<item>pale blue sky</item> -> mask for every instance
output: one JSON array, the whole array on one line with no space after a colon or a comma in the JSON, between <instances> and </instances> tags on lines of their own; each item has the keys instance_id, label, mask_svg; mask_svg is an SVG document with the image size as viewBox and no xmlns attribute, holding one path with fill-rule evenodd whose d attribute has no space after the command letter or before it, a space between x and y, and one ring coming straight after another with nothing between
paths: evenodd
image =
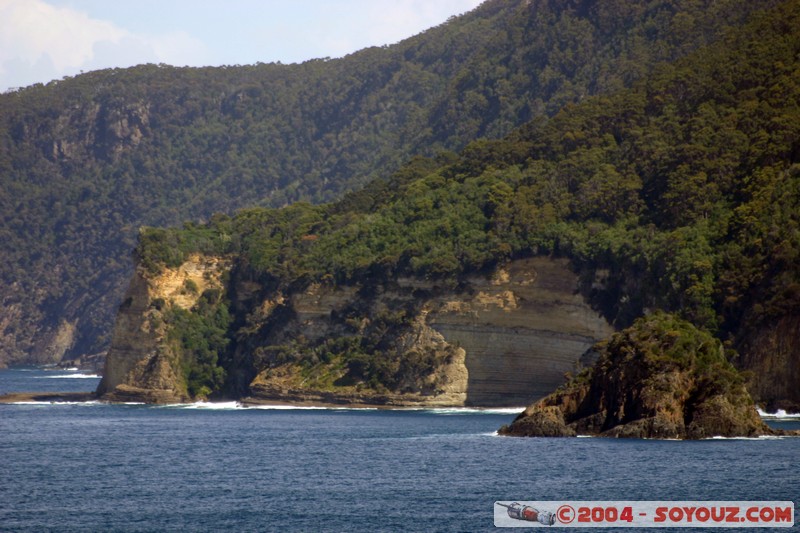
<instances>
[{"instance_id":1,"label":"pale blue sky","mask_svg":"<svg viewBox=\"0 0 800 533\"><path fill-rule=\"evenodd\" d=\"M0 0L0 91L106 67L124 67L147 62L194 66L247 64L277 61L292 63L320 57L339 57L368 46L394 43L437 25L480 4L482 0Z\"/></svg>"}]
</instances>

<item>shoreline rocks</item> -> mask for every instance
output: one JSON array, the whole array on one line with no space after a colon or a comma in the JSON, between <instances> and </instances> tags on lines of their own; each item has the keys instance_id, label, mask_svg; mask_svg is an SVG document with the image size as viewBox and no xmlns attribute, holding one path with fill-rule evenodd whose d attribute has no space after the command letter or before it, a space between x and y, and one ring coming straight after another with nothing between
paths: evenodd
<instances>
[{"instance_id":1,"label":"shoreline rocks","mask_svg":"<svg viewBox=\"0 0 800 533\"><path fill-rule=\"evenodd\" d=\"M52 403L63 402L69 402L73 403L95 401L99 399L96 392L15 392L0 395L0 404L4 404L28 402L48 402Z\"/></svg>"}]
</instances>

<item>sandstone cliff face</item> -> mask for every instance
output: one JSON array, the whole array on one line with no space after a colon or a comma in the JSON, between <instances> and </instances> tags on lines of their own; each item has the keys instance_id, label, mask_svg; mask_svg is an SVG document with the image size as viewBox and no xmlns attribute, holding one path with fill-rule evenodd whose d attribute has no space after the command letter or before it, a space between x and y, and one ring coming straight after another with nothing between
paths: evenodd
<instances>
[{"instance_id":1,"label":"sandstone cliff face","mask_svg":"<svg viewBox=\"0 0 800 533\"><path fill-rule=\"evenodd\" d=\"M588 306L577 292L577 279L569 269L567 261L544 258L534 258L513 262L490 278L471 278L469 293L445 295L437 300L438 308L429 318L429 324L451 342L455 342L467 351L465 365L469 374L467 390L469 404L499 406L523 405L531 400L548 394L564 382L564 373L575 369L576 362L594 343L612 333L613 329L602 317Z\"/></svg>"},{"instance_id":2,"label":"sandstone cliff face","mask_svg":"<svg viewBox=\"0 0 800 533\"><path fill-rule=\"evenodd\" d=\"M181 373L180 362L165 341L165 329L162 318L164 307L172 305L190 310L204 289L212 287L221 288L220 275L229 267L224 259L194 255L176 269L165 269L159 276L152 276L139 268L132 280L123 303L119 309L102 379L97 391L103 398L114 401L142 401L152 403L167 403L188 400L185 380Z\"/></svg>"},{"instance_id":3,"label":"sandstone cliff face","mask_svg":"<svg viewBox=\"0 0 800 533\"><path fill-rule=\"evenodd\" d=\"M423 359L436 362L435 369L399 385L395 391L378 391L364 385L348 383L345 368L334 361L323 371L325 379L308 372L303 373L293 363L270 365L259 372L249 388L253 398L402 405L453 405L508 406L522 405L553 390L564 381L564 373L573 370L580 357L598 340L612 333L612 328L577 295L577 280L565 260L534 258L516 261L487 277L472 276L458 289L442 288L429 280L403 279L373 289L368 296L364 287L337 287L315 284L296 294L274 294L263 300L249 319L249 329L257 330L270 322L279 311L292 317L275 332L275 327L261 344L279 344L301 337L312 344L344 334L343 316L356 307L360 309L352 326L362 332L374 326L380 316L402 309L409 310L411 324L396 335L389 333L382 338L384 348L406 360Z\"/></svg>"},{"instance_id":4,"label":"sandstone cliff face","mask_svg":"<svg viewBox=\"0 0 800 533\"><path fill-rule=\"evenodd\" d=\"M533 258L513 262L489 276L472 276L457 288L443 287L429 280L403 279L377 285L339 286L315 282L299 290L267 290L255 281L237 278L232 272L228 292L234 314L241 317L227 366L229 381L240 396L249 396L248 401L301 401L395 405L441 405L512 406L524 404L555 389L592 344L611 333L612 328L577 295L577 279L564 259ZM100 391L106 398L151 401L176 401L186 399L187 392L168 341L158 305L174 305L191 310L197 294L209 287L221 287L221 276L231 265L219 259L195 256L177 269L168 269L153 278L138 270L119 313ZM371 338L384 360L370 362L366 354L364 365L383 363L398 378L390 386L354 376L350 348L334 347L360 335ZM199 287L192 295L184 291L189 278Z\"/></svg>"},{"instance_id":5,"label":"sandstone cliff face","mask_svg":"<svg viewBox=\"0 0 800 533\"><path fill-rule=\"evenodd\" d=\"M250 384L248 402L283 401L336 404L352 404L398 406L461 406L467 403L468 373L465 363L466 350L449 342L425 322L430 310L425 309L416 318L411 329L394 340L399 351L408 358L421 353L432 353L434 360L441 362L431 372L404 383L404 391L376 390L361 383L355 384L348 381L345 367L336 364L306 372L292 363L262 370ZM298 298L299 312L306 320L303 331L321 335L331 334L331 330L322 324L316 323L302 303L308 292ZM318 288L313 291L319 293Z\"/></svg>"},{"instance_id":6,"label":"sandstone cliff face","mask_svg":"<svg viewBox=\"0 0 800 533\"><path fill-rule=\"evenodd\" d=\"M594 367L583 372L552 394L531 405L509 426L501 428L500 434L518 436L559 436L594 435L609 437L695 439L716 436L755 436L776 433L762 422L744 385L744 381L726 360L720 343L708 335L697 331L687 323L675 320L668 315L659 314L641 319L631 328L614 335L608 343L598 347L600 356Z\"/></svg>"}]
</instances>

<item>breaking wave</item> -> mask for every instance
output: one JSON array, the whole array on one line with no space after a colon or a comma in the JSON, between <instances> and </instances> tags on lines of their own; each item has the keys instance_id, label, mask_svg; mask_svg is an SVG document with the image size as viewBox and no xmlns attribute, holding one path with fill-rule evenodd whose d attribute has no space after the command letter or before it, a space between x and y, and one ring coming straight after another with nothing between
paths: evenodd
<instances>
[{"instance_id":1,"label":"breaking wave","mask_svg":"<svg viewBox=\"0 0 800 533\"><path fill-rule=\"evenodd\" d=\"M231 411L234 410L327 410L331 411L352 410L362 411L367 410L377 410L377 408L371 407L353 407L321 406L295 405L287 404L265 405L243 404L237 401L215 402L197 401L199 402L180 404L169 404L157 406L163 408L173 408L186 409Z\"/></svg>"},{"instance_id":2,"label":"breaking wave","mask_svg":"<svg viewBox=\"0 0 800 533\"><path fill-rule=\"evenodd\" d=\"M310 410L335 411L374 411L378 410L397 411L411 411L442 415L483 414L493 415L504 414L517 414L523 411L524 407L510 408L485 408L463 407L444 407L440 408L426 407L395 407L355 406L351 405L345 406L325 405L327 406L282 404L246 404L236 401L215 402L199 401L191 403L171 404L161 405L156 407L165 408L216 410Z\"/></svg>"},{"instance_id":3,"label":"breaking wave","mask_svg":"<svg viewBox=\"0 0 800 533\"><path fill-rule=\"evenodd\" d=\"M235 410L244 408L240 403L235 401L223 402L214 402L199 401L191 403L181 403L171 404L151 405L155 408L166 409L193 409L216 410Z\"/></svg>"},{"instance_id":4,"label":"breaking wave","mask_svg":"<svg viewBox=\"0 0 800 533\"><path fill-rule=\"evenodd\" d=\"M774 413L769 413L762 410L759 407L757 410L759 415L764 419L777 420L800 420L800 413L787 413L784 409L779 409Z\"/></svg>"},{"instance_id":5,"label":"breaking wave","mask_svg":"<svg viewBox=\"0 0 800 533\"><path fill-rule=\"evenodd\" d=\"M756 437L734 437L714 436L701 440L750 440L754 441L767 440L779 440L787 438L783 436L767 435L763 435Z\"/></svg>"},{"instance_id":6,"label":"breaking wave","mask_svg":"<svg viewBox=\"0 0 800 533\"><path fill-rule=\"evenodd\" d=\"M398 410L417 411L426 412L434 414L447 415L476 414L498 415L499 414L512 414L516 415L525 410L525 407L488 408L470 407L444 407L440 408L428 407L417 407L407 408L399 407Z\"/></svg>"},{"instance_id":7,"label":"breaking wave","mask_svg":"<svg viewBox=\"0 0 800 533\"><path fill-rule=\"evenodd\" d=\"M200 401L189 404L185 404L183 407L190 409L226 410L231 410L240 409L244 407L240 403L235 401L223 402L209 402Z\"/></svg>"},{"instance_id":8,"label":"breaking wave","mask_svg":"<svg viewBox=\"0 0 800 533\"><path fill-rule=\"evenodd\" d=\"M68 401L37 401L31 400L27 401L9 402L9 405L36 405L47 406L60 405L83 406L87 406L104 405L107 403L95 400L89 401L78 401L74 402Z\"/></svg>"},{"instance_id":9,"label":"breaking wave","mask_svg":"<svg viewBox=\"0 0 800 533\"><path fill-rule=\"evenodd\" d=\"M70 373L72 374L65 374L46 376L41 376L41 379L100 379L102 376L95 374Z\"/></svg>"},{"instance_id":10,"label":"breaking wave","mask_svg":"<svg viewBox=\"0 0 800 533\"><path fill-rule=\"evenodd\" d=\"M321 410L342 411L346 410L359 411L375 411L379 409L376 407L368 407L324 406L291 405L290 405L249 405L244 408L259 410Z\"/></svg>"}]
</instances>

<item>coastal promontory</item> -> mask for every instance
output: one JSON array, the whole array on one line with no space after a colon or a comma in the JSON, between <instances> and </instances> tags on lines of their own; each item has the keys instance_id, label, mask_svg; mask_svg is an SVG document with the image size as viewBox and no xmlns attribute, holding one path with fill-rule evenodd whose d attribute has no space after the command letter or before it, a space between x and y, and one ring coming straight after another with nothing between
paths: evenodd
<instances>
[{"instance_id":1,"label":"coastal promontory","mask_svg":"<svg viewBox=\"0 0 800 533\"><path fill-rule=\"evenodd\" d=\"M322 281L275 288L224 258L191 253L173 265L147 266L147 251L141 246L139 266L120 310L98 395L105 400L168 403L225 394L251 403L276 402L400 406L520 406L555 389L587 349L614 330L577 292L579 281L566 260L543 257L514 260L489 272L465 276L459 286L410 276L384 280L379 285L362 282L339 284Z\"/></svg>"}]
</instances>

